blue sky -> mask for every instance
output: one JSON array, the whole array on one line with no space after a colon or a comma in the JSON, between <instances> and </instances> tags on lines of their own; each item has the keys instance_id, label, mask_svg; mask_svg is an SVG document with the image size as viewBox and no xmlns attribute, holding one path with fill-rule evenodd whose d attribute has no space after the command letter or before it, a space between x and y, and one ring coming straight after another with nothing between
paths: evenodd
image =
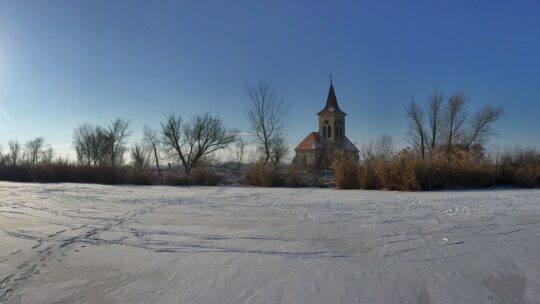
<instances>
[{"instance_id":1,"label":"blue sky","mask_svg":"<svg viewBox=\"0 0 540 304\"><path fill-rule=\"evenodd\" d=\"M391 135L398 146L406 146L406 123L404 110L412 96L422 103L436 87L448 94L461 89L468 98L468 109L472 111L485 104L503 106L505 115L496 126L499 135L491 144L530 146L540 147L538 116L540 112L540 4L536 1L189 1L0 1L0 142L6 144L10 137L24 141L31 137L42 136L62 152L69 148L73 129L84 122L105 123L117 117L131 119L132 140L139 139L144 124L157 127L166 114L175 112L186 118L198 113L209 112L222 118L226 125L248 131L246 108L249 103L245 89L246 84L266 80L275 85L290 106L288 141L292 147L317 127L317 113L324 105L328 89L328 75L332 72L339 104L348 114L347 136L360 145L385 133Z\"/></svg>"}]
</instances>

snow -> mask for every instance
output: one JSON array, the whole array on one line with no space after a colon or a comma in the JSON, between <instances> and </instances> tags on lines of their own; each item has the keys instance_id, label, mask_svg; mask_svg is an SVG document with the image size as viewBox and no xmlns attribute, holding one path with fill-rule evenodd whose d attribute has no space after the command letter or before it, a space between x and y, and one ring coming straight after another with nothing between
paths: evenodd
<instances>
[{"instance_id":1,"label":"snow","mask_svg":"<svg viewBox=\"0 0 540 304\"><path fill-rule=\"evenodd\" d=\"M540 303L540 190L517 190L449 191L414 193L367 191L340 191L329 189L268 189L233 187L148 187L71 184L34 184L0 183L0 303Z\"/></svg>"}]
</instances>

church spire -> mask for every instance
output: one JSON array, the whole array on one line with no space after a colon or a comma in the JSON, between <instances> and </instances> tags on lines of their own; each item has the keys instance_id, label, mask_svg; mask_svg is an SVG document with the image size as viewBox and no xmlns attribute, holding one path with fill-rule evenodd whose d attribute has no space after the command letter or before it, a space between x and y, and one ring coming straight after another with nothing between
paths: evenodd
<instances>
[{"instance_id":1,"label":"church spire","mask_svg":"<svg viewBox=\"0 0 540 304\"><path fill-rule=\"evenodd\" d=\"M325 107L317 114L326 113L330 113L334 112L340 113L344 113L339 107L336 96L334 88L332 79L332 75L330 75L330 86L326 103Z\"/></svg>"}]
</instances>

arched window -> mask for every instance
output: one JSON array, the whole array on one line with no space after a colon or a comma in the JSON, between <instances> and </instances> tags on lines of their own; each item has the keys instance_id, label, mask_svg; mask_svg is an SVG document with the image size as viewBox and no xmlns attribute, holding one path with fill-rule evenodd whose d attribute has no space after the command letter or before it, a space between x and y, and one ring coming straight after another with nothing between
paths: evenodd
<instances>
[{"instance_id":1,"label":"arched window","mask_svg":"<svg viewBox=\"0 0 540 304\"><path fill-rule=\"evenodd\" d=\"M341 121L337 119L335 127L336 129L336 134L335 138L338 139L342 138L341 137L341 129L342 129L341 125Z\"/></svg>"},{"instance_id":2,"label":"arched window","mask_svg":"<svg viewBox=\"0 0 540 304\"><path fill-rule=\"evenodd\" d=\"M328 138L332 138L331 127L329 124L327 132Z\"/></svg>"},{"instance_id":3,"label":"arched window","mask_svg":"<svg viewBox=\"0 0 540 304\"><path fill-rule=\"evenodd\" d=\"M327 135L326 130L326 126L323 126L323 138L326 138Z\"/></svg>"}]
</instances>

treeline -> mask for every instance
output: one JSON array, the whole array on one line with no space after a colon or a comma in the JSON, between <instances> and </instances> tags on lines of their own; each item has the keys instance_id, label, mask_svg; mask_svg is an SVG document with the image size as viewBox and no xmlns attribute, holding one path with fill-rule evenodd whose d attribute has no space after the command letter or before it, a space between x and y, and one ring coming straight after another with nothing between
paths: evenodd
<instances>
[{"instance_id":1,"label":"treeline","mask_svg":"<svg viewBox=\"0 0 540 304\"><path fill-rule=\"evenodd\" d=\"M75 152L75 159L54 158L54 149L46 144L44 137L38 137L29 141L22 145L16 140L10 140L6 154L0 147L0 180L30 182L74 182L120 184L214 185L224 180L216 171L229 172L239 176L242 166L246 159L246 148L249 142L241 137L237 129L225 127L221 118L205 113L186 119L176 114L169 114L154 128L147 126L143 127L142 140L129 145L128 140L132 133L129 128L129 120L117 119L106 125L96 125L85 123L77 127L72 134L72 145ZM284 131L287 114L287 106L274 87L265 82L260 82L255 85L249 85L246 90L250 101L247 114L252 130L256 150L250 157L249 163L266 166L271 169L277 168L289 150L285 142ZM214 153L227 149L232 156L225 160L217 161Z\"/></svg>"},{"instance_id":2,"label":"treeline","mask_svg":"<svg viewBox=\"0 0 540 304\"><path fill-rule=\"evenodd\" d=\"M132 133L128 119L116 119L106 125L82 124L72 131L72 144L76 158L72 160L55 156L55 152L43 137L36 137L22 144L13 139L8 142L6 151L0 148L0 180L28 182L70 182L116 184L215 185L224 181L224 176L233 177L233 182L256 186L307 186L330 185L326 175L320 172L329 169L333 172L337 189L382 189L412 191L451 188L471 188L499 186L540 187L540 152L533 149L520 149L498 152L486 148L491 137L495 135L494 125L503 113L502 108L486 105L474 113L467 113L465 96L460 92L446 97L436 90L423 105L412 100L406 109L410 147L397 151L389 136L382 136L375 142L362 147L359 158L338 151L329 168L318 168L311 172L297 170L294 165L284 166L283 160L289 152L285 139L288 106L279 95L276 89L267 83L261 82L246 87L250 105L246 107L252 140L247 141L237 129L226 127L219 117L204 113L186 119L176 114L169 114L154 127L144 126L140 141L129 144L128 140ZM216 159L216 152L225 151L229 154L227 159ZM254 151L247 151L248 144L253 145Z\"/></svg>"},{"instance_id":3,"label":"treeline","mask_svg":"<svg viewBox=\"0 0 540 304\"><path fill-rule=\"evenodd\" d=\"M540 153L534 149L517 149L513 151L490 151L485 147L491 136L495 135L494 124L502 115L502 109L491 106L485 106L470 116L465 107L466 99L462 93L456 93L445 99L441 92L435 91L424 106L414 101L410 103L406 111L409 122L409 137L411 146L400 151L395 151L390 137L384 135L374 143L369 144L362 148L359 163L349 156L342 153L334 160L332 167L335 173L337 187L344 189L382 189L412 191L452 188L481 188L495 186L540 187Z\"/></svg>"},{"instance_id":4,"label":"treeline","mask_svg":"<svg viewBox=\"0 0 540 304\"><path fill-rule=\"evenodd\" d=\"M161 124L158 132L145 125L142 141L128 146L128 137L132 134L129 130L129 120L117 119L105 126L84 123L73 131L72 142L76 157L75 161L59 158L53 159L54 152L51 147L45 147L44 137L39 137L29 141L23 147L15 140L9 140L9 152L5 154L0 153L0 180L31 182L75 182L117 184L154 184L158 183L183 184L215 184L218 180L210 170L198 170L195 177L191 178L192 172L207 160L206 158L216 151L226 148L238 140L238 131L225 128L220 119L209 114L197 115L185 123L179 115L170 114ZM163 159L169 162L166 177L163 173L162 163ZM181 164L182 169L170 165L171 162ZM127 154L131 161L126 163ZM207 172L206 177L202 178L203 172ZM156 175L153 169L157 169Z\"/></svg>"}]
</instances>

